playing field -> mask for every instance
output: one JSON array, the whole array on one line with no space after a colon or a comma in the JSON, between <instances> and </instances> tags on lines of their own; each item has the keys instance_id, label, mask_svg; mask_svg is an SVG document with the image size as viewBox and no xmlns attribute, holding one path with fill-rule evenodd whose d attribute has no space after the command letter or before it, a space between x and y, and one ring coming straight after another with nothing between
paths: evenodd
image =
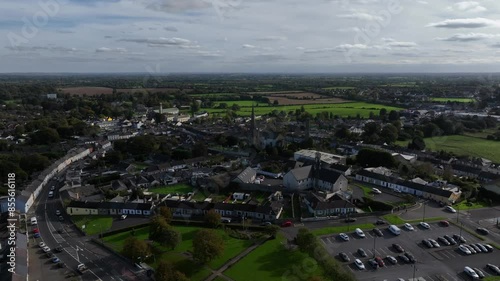
<instances>
[{"instance_id":1,"label":"playing field","mask_svg":"<svg viewBox=\"0 0 500 281\"><path fill-rule=\"evenodd\" d=\"M184 273L192 280L203 280L210 275L210 271L205 267L198 265L188 258L192 249L192 241L196 232L202 228L198 227L184 226L175 226L175 229L182 233L182 241L176 249L172 250L166 248L155 244L155 248L158 248L162 253L154 258L157 261L150 264L153 268L157 262L162 259L172 262L177 269ZM214 260L207 265L214 270L219 268L230 259L251 246L252 242L248 240L241 240L233 238L228 235L221 229L217 229L216 232L223 237L225 244L225 248L222 256ZM102 239L116 251L120 252L123 248L123 244L126 238L131 235L130 231L125 232L105 237ZM149 233L149 227L139 229L135 230L135 236L141 240L147 240Z\"/></svg>"},{"instance_id":2,"label":"playing field","mask_svg":"<svg viewBox=\"0 0 500 281\"><path fill-rule=\"evenodd\" d=\"M497 163L500 162L500 142L476 137L459 135L454 135L452 136L445 136L429 138L424 139L426 144L426 148L435 151L443 150L454 153L457 155L466 155L476 157L481 157L489 159ZM404 142L398 142L398 145L405 146L409 143L406 141Z\"/></svg>"},{"instance_id":3,"label":"playing field","mask_svg":"<svg viewBox=\"0 0 500 281\"><path fill-rule=\"evenodd\" d=\"M430 101L439 102L451 102L468 103L473 102L476 100L472 98L440 98L434 97L430 99L432 100Z\"/></svg>"},{"instance_id":4,"label":"playing field","mask_svg":"<svg viewBox=\"0 0 500 281\"><path fill-rule=\"evenodd\" d=\"M305 111L315 116L317 113L326 112L343 117L351 116L356 117L358 113L362 117L369 117L371 111L374 115L378 115L381 108L385 108L389 111L394 110L403 110L401 108L383 105L360 102L346 102L342 103L337 103L317 104L272 106L266 105L260 105L255 107L255 115L261 115L268 114L276 109L278 112L283 111L287 113L295 111L303 106ZM240 110L235 112L241 116L251 116L251 102L249 106L241 106ZM209 109L202 109L205 110L211 114L217 114L222 115L226 114L227 109L219 109L215 108ZM228 102L228 106L233 105Z\"/></svg>"},{"instance_id":5,"label":"playing field","mask_svg":"<svg viewBox=\"0 0 500 281\"><path fill-rule=\"evenodd\" d=\"M278 239L272 240L266 242L223 273L234 280L243 281L248 281L263 280L270 281L289 280L298 273L305 278L300 280L308 280L306 278L314 275L318 276L322 276L322 269L305 254L297 250L289 250L285 249L286 240L280 235Z\"/></svg>"}]
</instances>

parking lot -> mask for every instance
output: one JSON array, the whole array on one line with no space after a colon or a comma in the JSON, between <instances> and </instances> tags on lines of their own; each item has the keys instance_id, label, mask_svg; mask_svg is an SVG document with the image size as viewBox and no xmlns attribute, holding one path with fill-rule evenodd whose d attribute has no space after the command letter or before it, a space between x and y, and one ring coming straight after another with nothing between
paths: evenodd
<instances>
[{"instance_id":1,"label":"parking lot","mask_svg":"<svg viewBox=\"0 0 500 281\"><path fill-rule=\"evenodd\" d=\"M366 238L360 238L353 231L348 233L349 241L343 241L338 234L320 237L329 252L355 274L358 280L396 280L400 278L407 280L420 277L430 281L445 280L471 280L463 271L465 266L481 269L487 277L495 274L485 266L488 262L500 266L500 251L496 249L489 253L480 253L469 255L463 254L458 248L458 244L454 246L445 246L441 243L439 248L428 248L422 244L422 240L430 238L437 241L439 236L460 234L460 228L453 225L446 227L442 226L438 223L429 223L431 229L426 229L417 224L413 224L414 231L410 231L401 226L401 235L396 236L387 229L387 225L377 227L383 232L383 236L378 238L372 230L364 231ZM405 263L397 257L401 255L393 247L394 242L401 245L405 251L414 254L417 263ZM373 270L367 262L375 256L383 257L386 266ZM462 230L461 235L468 241L464 244L481 243L480 239ZM354 259L360 259L365 265L366 270L359 270L354 263ZM384 258L389 255L398 258L397 264L393 265ZM345 252L350 259L349 263L342 261L339 256L339 252ZM358 248L363 248L368 257L361 257L357 252Z\"/></svg>"}]
</instances>

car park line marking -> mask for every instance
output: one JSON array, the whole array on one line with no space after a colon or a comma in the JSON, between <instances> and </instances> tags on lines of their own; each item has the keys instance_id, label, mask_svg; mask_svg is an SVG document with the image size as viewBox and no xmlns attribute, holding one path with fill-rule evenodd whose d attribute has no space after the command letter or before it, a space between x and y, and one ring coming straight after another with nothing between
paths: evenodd
<instances>
[{"instance_id":1,"label":"car park line marking","mask_svg":"<svg viewBox=\"0 0 500 281\"><path fill-rule=\"evenodd\" d=\"M378 249L382 252L383 252L384 255L387 255L387 252L382 248Z\"/></svg>"},{"instance_id":2,"label":"car park line marking","mask_svg":"<svg viewBox=\"0 0 500 281\"><path fill-rule=\"evenodd\" d=\"M454 276L447 272L446 274L450 276L454 281L458 281L457 280Z\"/></svg>"},{"instance_id":3,"label":"car park line marking","mask_svg":"<svg viewBox=\"0 0 500 281\"><path fill-rule=\"evenodd\" d=\"M328 244L323 240L325 239L321 239L322 242L326 245Z\"/></svg>"},{"instance_id":4,"label":"car park line marking","mask_svg":"<svg viewBox=\"0 0 500 281\"><path fill-rule=\"evenodd\" d=\"M425 279L427 280L428 279L432 281L434 281L434 279L430 276L426 276Z\"/></svg>"}]
</instances>

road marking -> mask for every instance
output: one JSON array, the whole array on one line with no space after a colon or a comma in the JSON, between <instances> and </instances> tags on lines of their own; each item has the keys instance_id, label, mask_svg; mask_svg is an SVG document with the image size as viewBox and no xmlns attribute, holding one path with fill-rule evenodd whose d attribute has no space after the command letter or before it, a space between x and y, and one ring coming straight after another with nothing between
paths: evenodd
<instances>
[{"instance_id":1,"label":"road marking","mask_svg":"<svg viewBox=\"0 0 500 281\"><path fill-rule=\"evenodd\" d=\"M381 248L378 250L382 251L384 255L387 255L387 252L383 249L385 248Z\"/></svg>"},{"instance_id":2,"label":"road marking","mask_svg":"<svg viewBox=\"0 0 500 281\"><path fill-rule=\"evenodd\" d=\"M326 246L327 244L322 238L321 240Z\"/></svg>"}]
</instances>

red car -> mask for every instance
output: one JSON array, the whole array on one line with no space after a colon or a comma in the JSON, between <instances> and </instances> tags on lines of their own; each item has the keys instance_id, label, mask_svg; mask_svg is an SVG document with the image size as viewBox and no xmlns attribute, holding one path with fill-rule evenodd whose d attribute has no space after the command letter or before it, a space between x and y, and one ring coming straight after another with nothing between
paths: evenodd
<instances>
[{"instance_id":1,"label":"red car","mask_svg":"<svg viewBox=\"0 0 500 281\"><path fill-rule=\"evenodd\" d=\"M34 228L33 231L33 233L39 233L39 229L38 228Z\"/></svg>"},{"instance_id":2,"label":"red car","mask_svg":"<svg viewBox=\"0 0 500 281\"><path fill-rule=\"evenodd\" d=\"M440 225L445 226L443 227L448 227L449 226L449 222L444 220L442 221L440 221Z\"/></svg>"},{"instance_id":3,"label":"red car","mask_svg":"<svg viewBox=\"0 0 500 281\"><path fill-rule=\"evenodd\" d=\"M284 227L288 227L292 226L292 222L290 221L287 221L283 222L281 226Z\"/></svg>"},{"instance_id":4,"label":"red car","mask_svg":"<svg viewBox=\"0 0 500 281\"><path fill-rule=\"evenodd\" d=\"M385 265L384 261L381 259L383 258L377 257L376 256L375 260L377 263L379 267L384 267Z\"/></svg>"}]
</instances>

